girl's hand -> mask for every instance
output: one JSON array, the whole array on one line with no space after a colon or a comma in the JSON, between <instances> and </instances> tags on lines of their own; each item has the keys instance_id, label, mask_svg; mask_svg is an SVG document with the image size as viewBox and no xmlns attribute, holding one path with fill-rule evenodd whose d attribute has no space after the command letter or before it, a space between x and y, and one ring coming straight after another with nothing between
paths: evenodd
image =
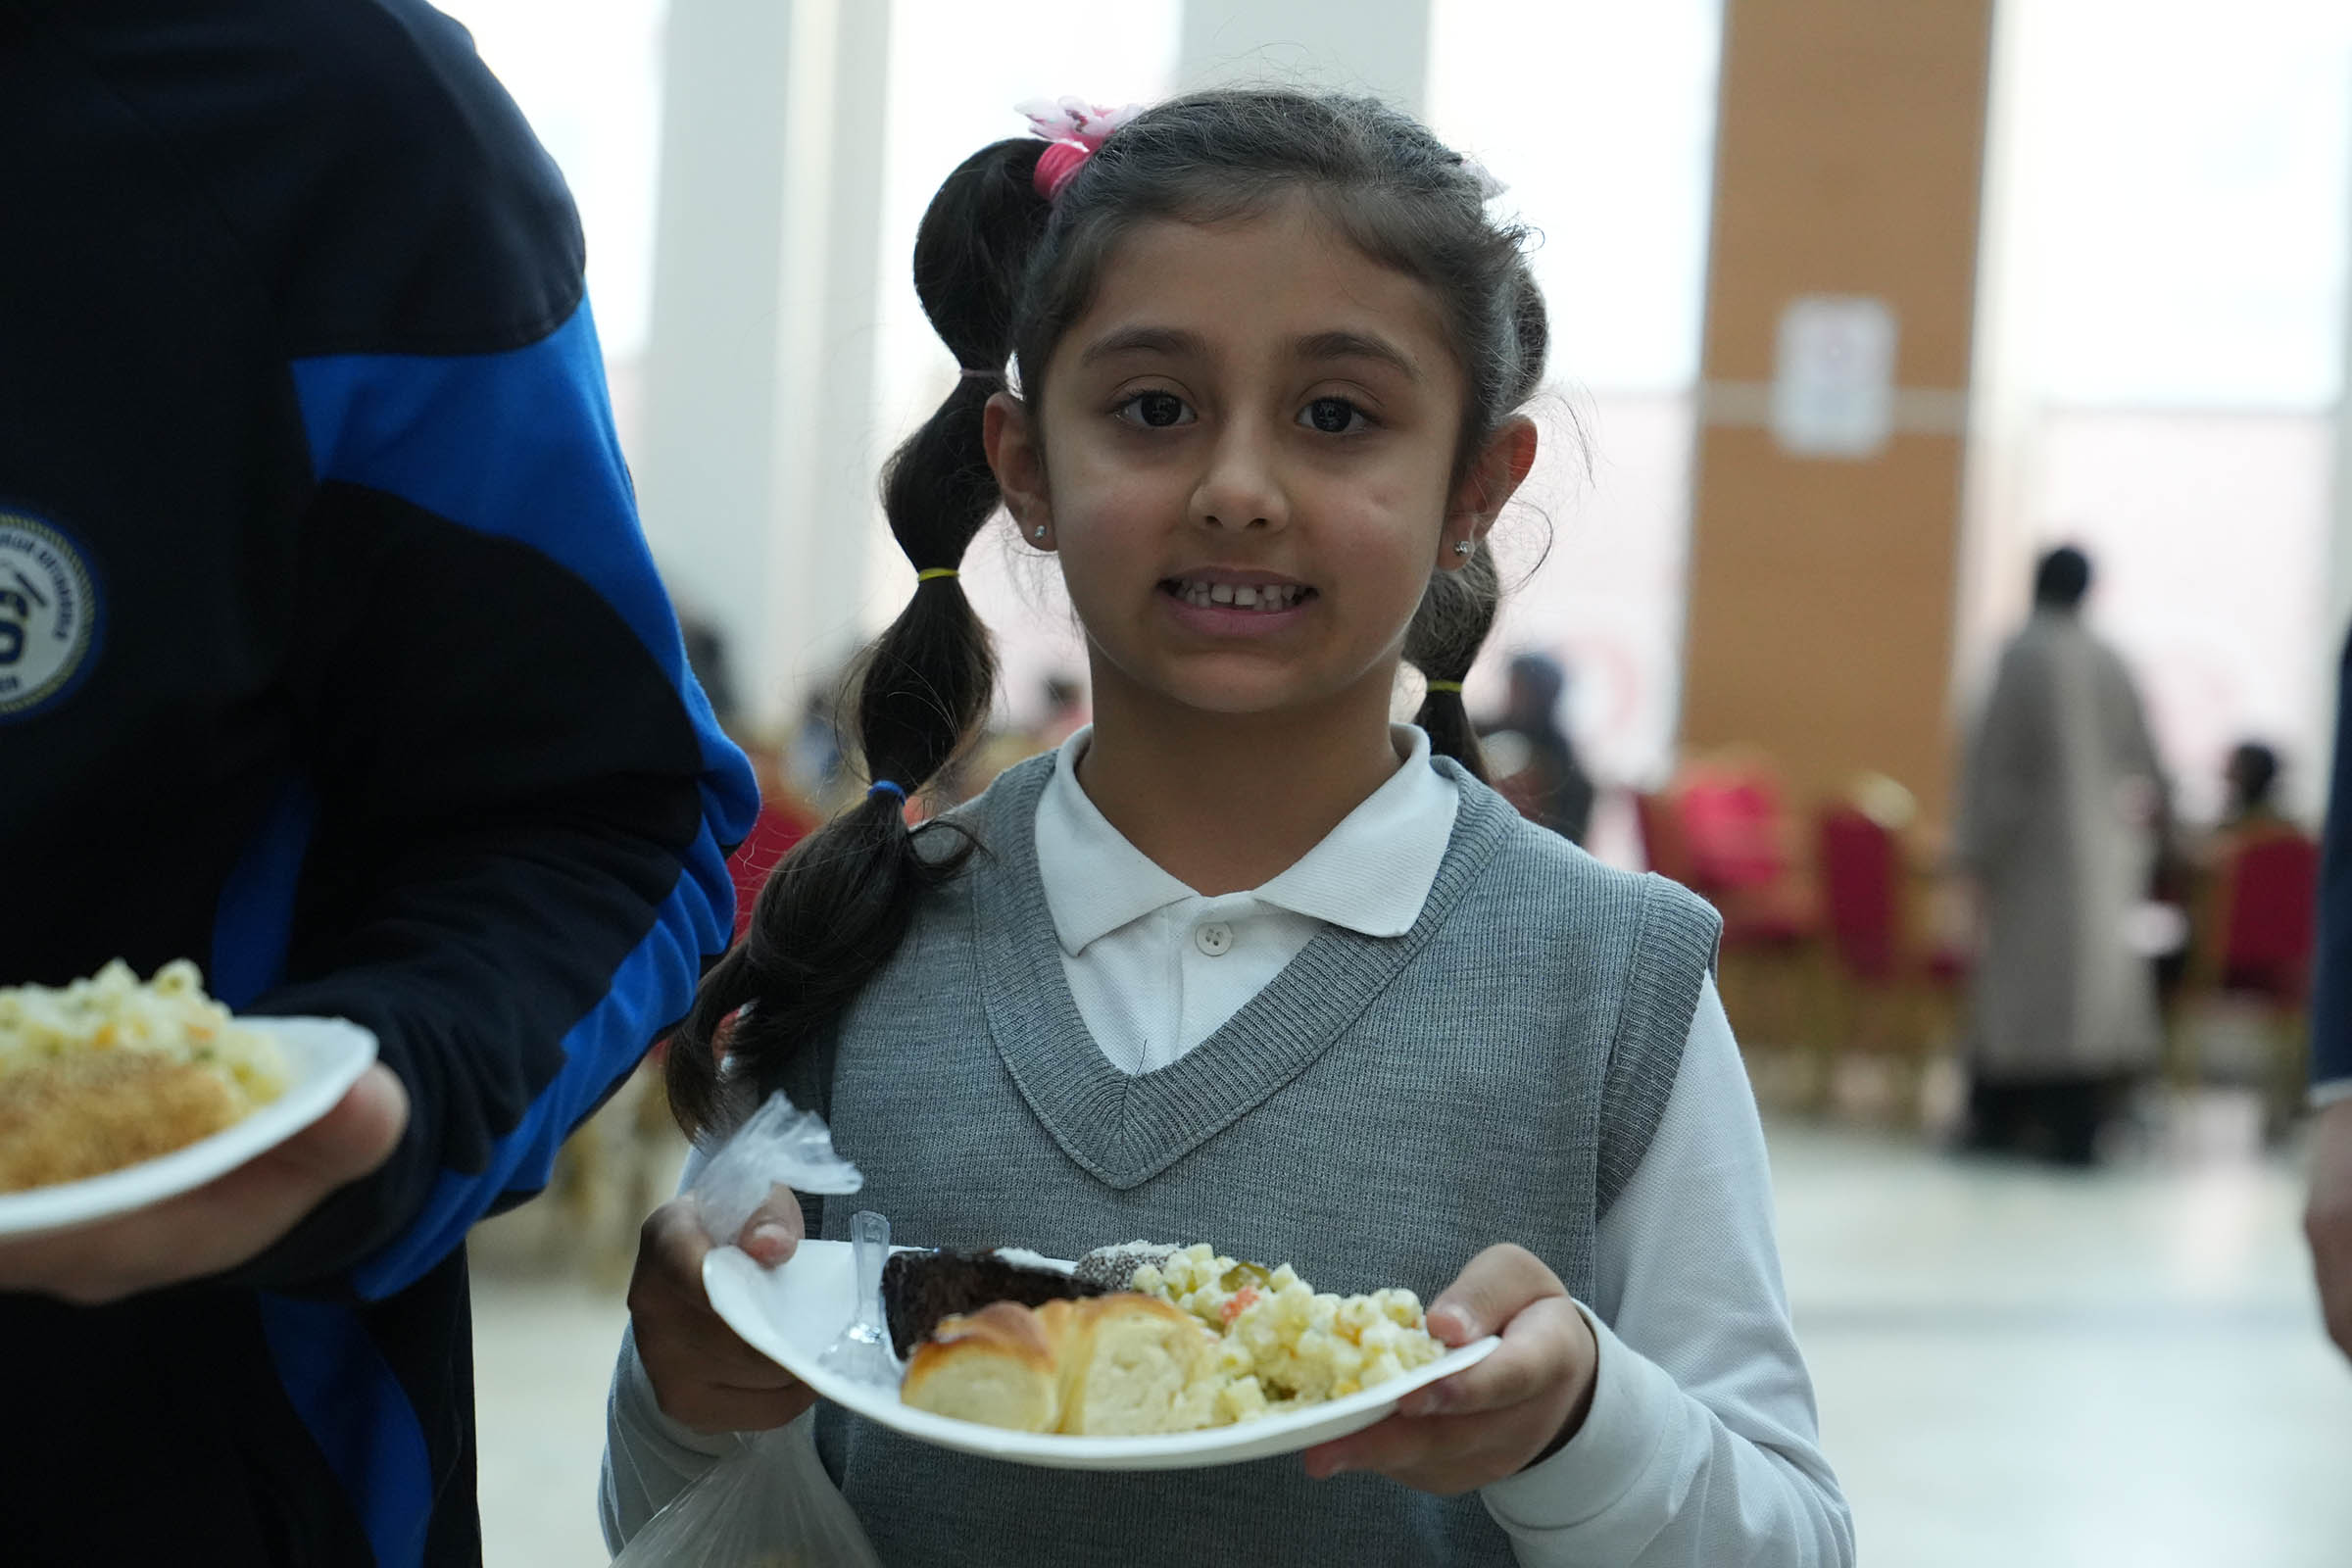
<instances>
[{"instance_id":1,"label":"girl's hand","mask_svg":"<svg viewBox=\"0 0 2352 1568\"><path fill-rule=\"evenodd\" d=\"M784 1369L742 1341L710 1306L702 1282L702 1260L713 1244L691 1198L678 1198L656 1209L641 1228L640 1248L627 1296L635 1347L662 1413L697 1432L762 1431L788 1424L814 1402L815 1396ZM790 1257L803 1238L802 1212L792 1191L778 1185L764 1204L751 1215L735 1243L763 1266L772 1267Z\"/></svg>"},{"instance_id":2,"label":"girl's hand","mask_svg":"<svg viewBox=\"0 0 2352 1568\"><path fill-rule=\"evenodd\" d=\"M1532 1252L1504 1244L1482 1251L1428 1310L1429 1331L1455 1348L1491 1334L1500 1334L1502 1345L1475 1366L1405 1396L1396 1414L1358 1433L1311 1448L1303 1455L1308 1475L1319 1480L1349 1470L1373 1471L1438 1495L1453 1495L1510 1477L1555 1449L1579 1430L1591 1405L1597 1359L1597 1341L1561 1282Z\"/></svg>"}]
</instances>

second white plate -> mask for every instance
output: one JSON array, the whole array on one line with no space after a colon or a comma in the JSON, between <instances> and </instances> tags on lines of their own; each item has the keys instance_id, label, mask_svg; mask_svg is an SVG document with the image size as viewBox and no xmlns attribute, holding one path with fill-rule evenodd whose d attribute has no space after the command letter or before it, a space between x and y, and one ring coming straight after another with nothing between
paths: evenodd
<instances>
[{"instance_id":1,"label":"second white plate","mask_svg":"<svg viewBox=\"0 0 2352 1568\"><path fill-rule=\"evenodd\" d=\"M1492 1336L1455 1350L1434 1363L1352 1396L1233 1426L1158 1436L1091 1437L1016 1432L933 1414L907 1406L891 1391L842 1379L819 1366L821 1354L856 1312L854 1249L845 1242L808 1241L781 1267L766 1271L735 1247L714 1248L706 1257L702 1276L710 1304L739 1336L828 1399L907 1436L959 1451L1046 1467L1096 1470L1157 1470L1221 1465L1302 1449L1364 1428L1390 1414L1404 1394L1474 1365L1500 1343Z\"/></svg>"}]
</instances>

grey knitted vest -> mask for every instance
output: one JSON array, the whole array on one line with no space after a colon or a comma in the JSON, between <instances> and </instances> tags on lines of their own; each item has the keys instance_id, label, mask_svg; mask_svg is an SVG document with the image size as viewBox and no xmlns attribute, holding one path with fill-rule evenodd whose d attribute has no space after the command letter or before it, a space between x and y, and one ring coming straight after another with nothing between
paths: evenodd
<instances>
[{"instance_id":1,"label":"grey knitted vest","mask_svg":"<svg viewBox=\"0 0 2352 1568\"><path fill-rule=\"evenodd\" d=\"M1113 1068L1088 1035L1068 987L1035 860L1035 808L1054 760L1049 755L1012 769L963 814L985 849L921 910L909 939L795 1076L795 1102L825 1105L838 1148L866 1173L863 1193L824 1202L821 1234L843 1239L856 1208L886 1212L901 1245L1025 1246L1060 1257L1130 1238L1210 1243L1233 1256L1293 1265L1319 1289L1349 1293L1401 1284L1431 1300L1487 1245L1513 1241L1538 1253L1580 1298L1592 1296L1595 1222L1639 1163L1668 1098L1719 928L1712 909L1670 882L1606 869L1441 759L1462 789L1454 834L1419 921L1396 939L1327 928L1223 1028L1173 1064L1137 1078ZM1511 1563L1509 1543L1476 1496L1438 1498L1361 1473L1310 1483L1295 1455L1213 1469L1143 1474L1069 1473L968 1457L908 1440L828 1405L819 1407L819 1450L891 1568L937 1564L1054 1568L1281 1561L1285 1567Z\"/></svg>"}]
</instances>

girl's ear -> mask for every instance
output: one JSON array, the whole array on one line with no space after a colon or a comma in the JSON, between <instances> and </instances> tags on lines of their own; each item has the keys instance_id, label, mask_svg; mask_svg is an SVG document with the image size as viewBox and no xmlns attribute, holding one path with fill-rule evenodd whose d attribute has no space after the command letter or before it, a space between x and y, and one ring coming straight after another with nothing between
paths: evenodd
<instances>
[{"instance_id":1,"label":"girl's ear","mask_svg":"<svg viewBox=\"0 0 2352 1568\"><path fill-rule=\"evenodd\" d=\"M1539 449L1538 431L1533 419L1515 415L1502 423L1475 455L1456 487L1440 544L1439 566L1452 570L1463 564L1468 555L1453 548L1458 543L1474 543L1488 533L1501 511L1531 471Z\"/></svg>"},{"instance_id":2,"label":"girl's ear","mask_svg":"<svg viewBox=\"0 0 2352 1568\"><path fill-rule=\"evenodd\" d=\"M983 439L986 456L1005 505L1026 542L1045 549L1052 521L1043 458L1028 406L1008 392L998 392L990 398L983 411Z\"/></svg>"}]
</instances>

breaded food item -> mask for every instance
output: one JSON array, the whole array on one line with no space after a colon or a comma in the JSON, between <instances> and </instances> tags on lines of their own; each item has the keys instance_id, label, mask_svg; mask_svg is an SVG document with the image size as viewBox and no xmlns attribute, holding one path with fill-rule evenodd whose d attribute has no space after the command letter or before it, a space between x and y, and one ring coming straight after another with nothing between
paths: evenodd
<instances>
[{"instance_id":1,"label":"breaded food item","mask_svg":"<svg viewBox=\"0 0 2352 1568\"><path fill-rule=\"evenodd\" d=\"M0 1077L0 1193L15 1192L100 1174L167 1153L235 1123L244 1113L230 1085L219 1073L154 1054L129 1051L103 1051L65 1055Z\"/></svg>"},{"instance_id":2,"label":"breaded food item","mask_svg":"<svg viewBox=\"0 0 2352 1568\"><path fill-rule=\"evenodd\" d=\"M970 1314L948 1315L913 1352L900 1392L903 1403L942 1415L1016 1431L1047 1432L1054 1429L1060 1414L1060 1379L1054 1344L1047 1336L1037 1310L1011 1301L998 1301Z\"/></svg>"},{"instance_id":3,"label":"breaded food item","mask_svg":"<svg viewBox=\"0 0 2352 1568\"><path fill-rule=\"evenodd\" d=\"M1189 1315L1150 1297L1122 1294L1091 1298L1050 1300L1035 1309L1007 1301L943 1320L932 1337L916 1348L902 1388L902 1399L912 1407L1011 1430L1096 1436L1166 1433L1205 1427L1215 1396L1215 1341Z\"/></svg>"},{"instance_id":4,"label":"breaded food item","mask_svg":"<svg viewBox=\"0 0 2352 1568\"><path fill-rule=\"evenodd\" d=\"M1089 1300L1051 1303L1039 1313L1061 1317L1057 1339L1061 1376L1059 1432L1092 1436L1145 1435L1186 1431L1208 1425L1216 1395L1216 1341L1187 1314L1151 1296L1118 1294Z\"/></svg>"},{"instance_id":5,"label":"breaded food item","mask_svg":"<svg viewBox=\"0 0 2352 1568\"><path fill-rule=\"evenodd\" d=\"M93 976L60 988L29 986L0 989L0 1193L93 1176L171 1152L235 1123L283 1093L288 1071L274 1040L234 1020L223 1005L205 995L196 965L181 959L165 965L145 985L119 959Z\"/></svg>"}]
</instances>

